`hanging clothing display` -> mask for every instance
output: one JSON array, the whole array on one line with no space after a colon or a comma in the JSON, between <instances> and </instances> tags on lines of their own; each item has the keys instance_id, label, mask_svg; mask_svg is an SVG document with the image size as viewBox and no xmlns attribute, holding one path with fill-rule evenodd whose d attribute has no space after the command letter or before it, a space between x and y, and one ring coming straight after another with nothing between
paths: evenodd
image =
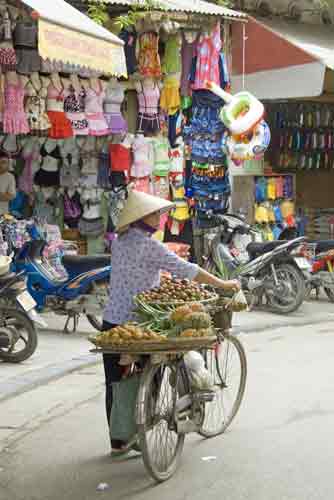
<instances>
[{"instance_id":1,"label":"hanging clothing display","mask_svg":"<svg viewBox=\"0 0 334 500\"><path fill-rule=\"evenodd\" d=\"M158 113L158 108L160 96L160 91L158 86L155 82L151 87L145 86L143 82L140 82L137 90L137 94L139 107L138 113L137 128L138 132L145 133L155 133L160 130L160 123Z\"/></svg>"},{"instance_id":2,"label":"hanging clothing display","mask_svg":"<svg viewBox=\"0 0 334 500\"><path fill-rule=\"evenodd\" d=\"M187 36L183 31L182 33L181 61L182 67L180 92L182 96L187 96L191 95L191 89L189 77L191 69L192 61L196 54L197 42L197 36L195 33L193 36L194 40L188 43Z\"/></svg>"},{"instance_id":3,"label":"hanging clothing display","mask_svg":"<svg viewBox=\"0 0 334 500\"><path fill-rule=\"evenodd\" d=\"M82 85L81 88L78 92L71 83L65 95L64 104L64 109L66 116L71 123L72 128L74 135L88 135L89 131L89 126L88 121L85 114L85 105L86 93L85 89Z\"/></svg>"},{"instance_id":4,"label":"hanging clothing display","mask_svg":"<svg viewBox=\"0 0 334 500\"><path fill-rule=\"evenodd\" d=\"M177 73L181 72L181 56L180 52L181 46L181 42L179 34L175 34L170 36L169 37L165 46L165 50L163 62L162 67L162 72L165 74Z\"/></svg>"},{"instance_id":5,"label":"hanging clothing display","mask_svg":"<svg viewBox=\"0 0 334 500\"><path fill-rule=\"evenodd\" d=\"M149 77L161 77L161 67L160 58L158 50L159 38L158 34L154 32L148 32L146 33L142 33L139 38L139 55L138 59L139 73L144 76Z\"/></svg>"},{"instance_id":6,"label":"hanging clothing display","mask_svg":"<svg viewBox=\"0 0 334 500\"><path fill-rule=\"evenodd\" d=\"M118 134L127 132L128 127L126 122L122 114L121 110L121 106L124 100L124 91L123 87L119 84L109 84L106 90L104 104L104 114L106 121L108 125L109 132L113 134Z\"/></svg>"},{"instance_id":7,"label":"hanging clothing display","mask_svg":"<svg viewBox=\"0 0 334 500\"><path fill-rule=\"evenodd\" d=\"M0 66L3 72L10 71L15 71L17 62L16 53L13 46L12 22L7 8L3 4L0 7L0 24L1 28L0 43Z\"/></svg>"},{"instance_id":8,"label":"hanging clothing display","mask_svg":"<svg viewBox=\"0 0 334 500\"><path fill-rule=\"evenodd\" d=\"M65 98L64 87L60 89L56 88L53 83L50 83L47 93L47 112L51 125L49 132L49 137L55 139L59 139L68 138L73 136L73 132L70 120L66 116L64 110L64 102Z\"/></svg>"},{"instance_id":9,"label":"hanging clothing display","mask_svg":"<svg viewBox=\"0 0 334 500\"><path fill-rule=\"evenodd\" d=\"M3 117L3 129L5 133L18 135L19 134L28 134L30 130L27 118L24 109L24 104L25 92L24 85L19 77L16 84L6 81L4 90L5 106Z\"/></svg>"},{"instance_id":10,"label":"hanging clothing display","mask_svg":"<svg viewBox=\"0 0 334 500\"><path fill-rule=\"evenodd\" d=\"M181 102L179 88L180 83L178 78L172 75L169 75L164 78L163 88L161 93L160 104L161 109L169 115L174 115L180 108Z\"/></svg>"},{"instance_id":11,"label":"hanging clothing display","mask_svg":"<svg viewBox=\"0 0 334 500\"><path fill-rule=\"evenodd\" d=\"M220 85L220 79L219 66L220 52L222 47L220 22L217 23L212 33L205 33L200 36L197 46L197 55L195 78L192 88L195 89L206 89L205 82L210 81Z\"/></svg>"},{"instance_id":12,"label":"hanging clothing display","mask_svg":"<svg viewBox=\"0 0 334 500\"><path fill-rule=\"evenodd\" d=\"M48 132L51 127L51 123L46 110L46 100L48 92L48 82L44 80L44 82L39 81L37 88L31 79L26 86L26 93L25 110L31 134L36 135L48 135Z\"/></svg>"},{"instance_id":13,"label":"hanging clothing display","mask_svg":"<svg viewBox=\"0 0 334 500\"><path fill-rule=\"evenodd\" d=\"M101 82L99 80L99 90L95 90L90 88L86 91L85 106L86 117L88 121L89 131L89 135L94 136L101 136L108 135L109 132L107 123L105 119L103 109L103 105L105 98L105 93Z\"/></svg>"},{"instance_id":14,"label":"hanging clothing display","mask_svg":"<svg viewBox=\"0 0 334 500\"><path fill-rule=\"evenodd\" d=\"M127 28L129 29L123 29L118 35L119 38L124 41L124 48L128 75L133 74L137 69L136 51L137 37L137 33L133 29Z\"/></svg>"},{"instance_id":15,"label":"hanging clothing display","mask_svg":"<svg viewBox=\"0 0 334 500\"><path fill-rule=\"evenodd\" d=\"M41 69L41 59L39 55L37 47L38 39L38 28L36 23L28 21L18 21L14 31L14 44L16 53L17 63L16 69L19 73L28 75L34 72L39 72Z\"/></svg>"}]
</instances>

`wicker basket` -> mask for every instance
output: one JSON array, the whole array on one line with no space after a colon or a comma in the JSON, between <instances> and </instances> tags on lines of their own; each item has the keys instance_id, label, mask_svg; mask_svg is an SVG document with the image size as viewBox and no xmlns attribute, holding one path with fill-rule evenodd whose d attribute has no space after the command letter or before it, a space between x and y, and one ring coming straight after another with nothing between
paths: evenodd
<instances>
[{"instance_id":1,"label":"wicker basket","mask_svg":"<svg viewBox=\"0 0 334 500\"><path fill-rule=\"evenodd\" d=\"M155 306L170 308L198 303L202 304L203 306L215 304L219 298L219 296L215 294L211 294L213 295L209 298L207 299L188 301L175 301L163 302L157 301L151 302L147 302L148 305Z\"/></svg>"},{"instance_id":2,"label":"wicker basket","mask_svg":"<svg viewBox=\"0 0 334 500\"><path fill-rule=\"evenodd\" d=\"M89 340L98 348L94 351L108 353L148 354L160 352L165 353L178 353L187 352L193 350L208 349L213 347L217 340L216 336L210 336L212 337L190 338L171 338L161 342L143 341L132 342L128 344L114 345L109 344L103 346L97 343L95 337L89 337Z\"/></svg>"}]
</instances>

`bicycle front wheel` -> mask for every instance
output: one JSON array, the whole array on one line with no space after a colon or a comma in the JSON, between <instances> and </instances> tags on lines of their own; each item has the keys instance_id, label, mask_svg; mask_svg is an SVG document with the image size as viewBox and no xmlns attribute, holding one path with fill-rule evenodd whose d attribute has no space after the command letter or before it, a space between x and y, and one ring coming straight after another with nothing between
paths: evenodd
<instances>
[{"instance_id":1,"label":"bicycle front wheel","mask_svg":"<svg viewBox=\"0 0 334 500\"><path fill-rule=\"evenodd\" d=\"M172 371L170 367L166 365L156 365L147 370L143 376L140 399L143 406L142 421L138 427L138 433L140 446L142 453L145 466L151 476L158 482L163 482L170 478L176 471L183 448L185 436L177 433L174 420L174 409L177 398L177 390L173 382Z\"/></svg>"},{"instance_id":2,"label":"bicycle front wheel","mask_svg":"<svg viewBox=\"0 0 334 500\"><path fill-rule=\"evenodd\" d=\"M222 338L217 344L215 350L206 351L205 355L207 368L211 374L214 382L215 397L213 401L206 404L204 420L201 428L199 434L207 438L213 437L224 433L231 423L238 411L242 401L245 390L247 373L247 364L245 352L242 345L238 339L233 336L227 335Z\"/></svg>"}]
</instances>

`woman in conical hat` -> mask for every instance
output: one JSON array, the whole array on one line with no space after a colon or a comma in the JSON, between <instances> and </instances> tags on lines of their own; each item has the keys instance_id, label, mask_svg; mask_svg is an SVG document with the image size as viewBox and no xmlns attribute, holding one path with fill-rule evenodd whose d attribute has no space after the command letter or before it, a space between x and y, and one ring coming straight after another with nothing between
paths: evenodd
<instances>
[{"instance_id":1,"label":"woman in conical hat","mask_svg":"<svg viewBox=\"0 0 334 500\"><path fill-rule=\"evenodd\" d=\"M133 320L134 298L139 293L160 286L160 271L167 271L177 278L193 280L219 288L238 291L240 287L237 281L223 281L205 271L195 264L190 263L168 250L166 246L151 237L158 229L161 215L173 208L173 204L169 201L140 192L130 191L126 203L119 219L117 228L118 236L112 244L110 298L104 313L103 330L109 330L117 325ZM112 354L104 354L104 363L106 382L106 412L109 425L112 405L112 382L118 382L123 374L124 367L120 365L120 357ZM119 456L129 452L127 444L111 437L112 454Z\"/></svg>"}]
</instances>

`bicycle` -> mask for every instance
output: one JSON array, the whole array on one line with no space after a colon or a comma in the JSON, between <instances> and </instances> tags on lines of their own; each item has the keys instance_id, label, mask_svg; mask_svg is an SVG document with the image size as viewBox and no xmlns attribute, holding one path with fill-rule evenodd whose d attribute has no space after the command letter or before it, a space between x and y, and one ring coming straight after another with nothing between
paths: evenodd
<instances>
[{"instance_id":1,"label":"bicycle","mask_svg":"<svg viewBox=\"0 0 334 500\"><path fill-rule=\"evenodd\" d=\"M159 483L170 478L177 469L183 448L186 434L196 432L207 439L223 434L229 426L239 410L245 390L247 371L247 365L245 352L239 340L231 335L223 332L219 332L216 344L213 349L206 350L204 354L206 365L214 379L214 391L192 391L182 354L174 355L163 355L156 359L153 355L147 364L143 374L138 394L136 419L138 432L137 437L145 466L150 475ZM235 395L229 410L225 403L225 394L229 387L227 372L229 360L229 354L233 351L237 354L240 365L240 373ZM157 379L160 383L157 389Z\"/></svg>"},{"instance_id":2,"label":"bicycle","mask_svg":"<svg viewBox=\"0 0 334 500\"><path fill-rule=\"evenodd\" d=\"M231 317L224 310L222 319L216 318L215 324L220 323L222 328L216 329L217 337L209 346L200 349L205 361L206 367L210 372L214 383L212 390L193 390L183 357L184 353L176 350L152 352L143 351L136 354L149 355L140 379L136 405L135 419L137 432L129 444L135 449L141 451L144 464L148 472L155 481L160 482L168 480L178 468L185 440L187 434L194 432L208 439L223 434L228 428L238 412L244 395L247 375L247 363L245 351L239 340L230 333ZM231 380L229 370L232 361L237 369L236 383Z\"/></svg>"}]
</instances>

